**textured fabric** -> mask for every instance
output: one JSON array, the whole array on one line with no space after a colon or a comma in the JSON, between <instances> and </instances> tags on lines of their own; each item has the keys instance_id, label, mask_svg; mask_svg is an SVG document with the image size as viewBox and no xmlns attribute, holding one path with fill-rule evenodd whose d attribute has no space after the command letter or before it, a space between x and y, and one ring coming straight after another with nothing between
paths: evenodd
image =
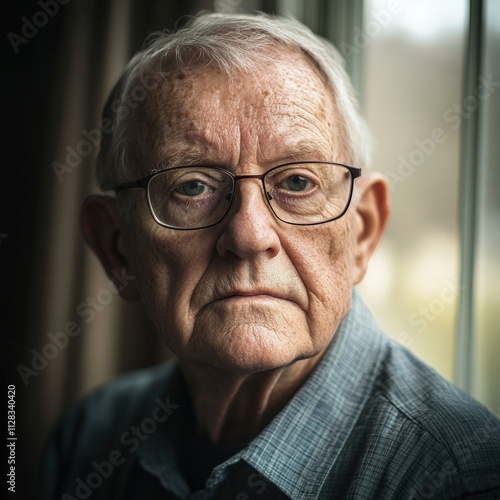
<instances>
[{"instance_id":1,"label":"textured fabric","mask_svg":"<svg viewBox=\"0 0 500 500\"><path fill-rule=\"evenodd\" d=\"M247 447L213 470L203 490L191 493L177 466L176 449L193 424L193 413L186 387L174 362L130 375L104 386L71 412L60 424L48 446L40 480L40 499L66 498L117 499L159 498L310 499L334 498L377 499L437 499L470 498L500 499L500 421L486 409L453 386L399 345L384 335L359 297L354 292L352 309L340 326L328 351L304 385L274 419Z\"/></svg>"}]
</instances>

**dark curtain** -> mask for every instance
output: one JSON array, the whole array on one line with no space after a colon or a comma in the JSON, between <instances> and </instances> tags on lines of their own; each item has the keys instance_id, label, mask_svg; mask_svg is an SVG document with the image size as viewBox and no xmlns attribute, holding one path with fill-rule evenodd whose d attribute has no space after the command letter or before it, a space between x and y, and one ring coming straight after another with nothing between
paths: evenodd
<instances>
[{"instance_id":1,"label":"dark curtain","mask_svg":"<svg viewBox=\"0 0 500 500\"><path fill-rule=\"evenodd\" d=\"M97 150L92 133L99 123L100 111L108 93L130 56L140 48L145 37L153 31L173 28L199 9L274 11L273 1L197 0L182 1L137 0L39 0L10 2L4 8L3 60L7 62L2 71L2 209L0 223L0 254L2 294L2 332L6 345L4 351L5 383L16 386L16 493L19 498L32 498L43 444L54 421L87 392L121 372L154 364L170 356L138 306L125 303L109 290L109 282L96 259L85 246L80 233L79 212L84 197L95 189L94 162ZM70 337L61 332L80 332Z\"/></svg>"}]
</instances>

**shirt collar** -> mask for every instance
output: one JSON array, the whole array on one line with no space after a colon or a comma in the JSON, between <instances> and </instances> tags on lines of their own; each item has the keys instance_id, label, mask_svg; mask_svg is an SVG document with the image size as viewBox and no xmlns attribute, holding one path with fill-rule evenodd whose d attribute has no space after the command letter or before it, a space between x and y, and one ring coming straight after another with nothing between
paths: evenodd
<instances>
[{"instance_id":1,"label":"shirt collar","mask_svg":"<svg viewBox=\"0 0 500 500\"><path fill-rule=\"evenodd\" d=\"M291 498L316 498L341 452L374 386L378 366L381 362L383 338L378 332L379 327L358 295L354 290L351 309L340 325L324 357L301 388L265 429L244 449L214 469L207 481L207 488L212 491L221 484L227 475L230 466L242 459ZM185 498L190 490L177 470L171 438L175 434L177 423L169 420L163 429L159 429L154 438L145 442L139 451L139 461L145 469L159 478L165 487ZM180 388L185 391L178 374L170 381L167 394L178 393ZM189 400L185 398L179 409L191 412ZM185 419L179 411L178 420Z\"/></svg>"},{"instance_id":2,"label":"shirt collar","mask_svg":"<svg viewBox=\"0 0 500 500\"><path fill-rule=\"evenodd\" d=\"M241 452L241 457L289 496L293 498L315 498L336 462L372 391L378 370L377 365L381 364L383 337L377 332L379 328L372 316L356 292L354 292L352 306L348 314L341 323L327 352L307 381L294 397L266 428Z\"/></svg>"}]
</instances>

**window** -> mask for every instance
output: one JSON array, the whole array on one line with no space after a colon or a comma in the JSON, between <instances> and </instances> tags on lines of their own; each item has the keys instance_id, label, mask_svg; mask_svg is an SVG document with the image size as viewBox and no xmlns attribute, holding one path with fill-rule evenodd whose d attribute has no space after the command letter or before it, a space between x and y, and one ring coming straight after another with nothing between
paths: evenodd
<instances>
[{"instance_id":1,"label":"window","mask_svg":"<svg viewBox=\"0 0 500 500\"><path fill-rule=\"evenodd\" d=\"M455 369L455 328L456 308L460 293L458 220L457 216L460 161L460 134L462 118L459 112L467 21L466 0L403 2L388 2L384 0L366 0L365 5L365 23L363 29L365 68L364 93L365 115L374 136L374 168L387 176L392 191L393 213L386 237L371 265L361 290L387 331L452 381Z\"/></svg>"},{"instance_id":2,"label":"window","mask_svg":"<svg viewBox=\"0 0 500 500\"><path fill-rule=\"evenodd\" d=\"M479 97L479 109L476 157L472 160L477 166L477 185L476 244L472 263L475 269L474 280L472 345L473 355L471 363L470 390L475 397L500 414L500 392L498 388L500 377L500 363L498 359L500 348L500 295L499 291L500 275L499 251L500 247L500 198L498 191L500 184L500 170L499 166L500 150L498 135L500 128L500 42L500 3L495 0L486 0L483 5L482 22L479 37L479 71L485 90Z\"/></svg>"}]
</instances>

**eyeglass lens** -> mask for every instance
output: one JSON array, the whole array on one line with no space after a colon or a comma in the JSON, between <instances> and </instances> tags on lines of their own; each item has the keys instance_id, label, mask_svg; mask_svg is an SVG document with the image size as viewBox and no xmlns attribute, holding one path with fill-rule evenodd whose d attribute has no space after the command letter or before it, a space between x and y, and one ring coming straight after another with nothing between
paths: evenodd
<instances>
[{"instance_id":1,"label":"eyeglass lens","mask_svg":"<svg viewBox=\"0 0 500 500\"><path fill-rule=\"evenodd\" d=\"M219 222L226 214L234 194L235 182L233 176L224 170L216 168L194 166L174 168L166 170L151 178L148 187L148 196L151 210L159 223L172 227L191 229L205 227ZM304 163L273 168L264 176L264 185L269 203L276 216L284 222L296 224L313 224L333 219L339 216L345 209L350 197L352 180L349 170L341 165L314 163Z\"/></svg>"}]
</instances>

